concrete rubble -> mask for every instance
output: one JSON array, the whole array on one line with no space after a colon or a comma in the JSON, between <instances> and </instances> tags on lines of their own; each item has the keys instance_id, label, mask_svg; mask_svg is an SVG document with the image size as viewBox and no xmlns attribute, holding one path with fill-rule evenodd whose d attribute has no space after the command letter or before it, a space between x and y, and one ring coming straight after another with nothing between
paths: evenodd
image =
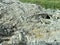
<instances>
[{"instance_id":1,"label":"concrete rubble","mask_svg":"<svg viewBox=\"0 0 60 45\"><path fill-rule=\"evenodd\" d=\"M27 3L23 3L18 0L0 0L0 45L60 45L60 10L55 10L47 9L43 8L39 5Z\"/></svg>"}]
</instances>

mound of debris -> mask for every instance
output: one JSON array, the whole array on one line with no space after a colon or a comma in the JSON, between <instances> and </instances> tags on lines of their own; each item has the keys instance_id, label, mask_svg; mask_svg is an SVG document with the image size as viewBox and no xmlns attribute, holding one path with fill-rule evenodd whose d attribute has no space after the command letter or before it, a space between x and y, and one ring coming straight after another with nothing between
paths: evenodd
<instances>
[{"instance_id":1,"label":"mound of debris","mask_svg":"<svg viewBox=\"0 0 60 45\"><path fill-rule=\"evenodd\" d=\"M60 45L60 24L59 26L60 22L60 10L56 10L46 9L43 8L39 5L27 3L23 3L18 0L0 0L0 45Z\"/></svg>"}]
</instances>

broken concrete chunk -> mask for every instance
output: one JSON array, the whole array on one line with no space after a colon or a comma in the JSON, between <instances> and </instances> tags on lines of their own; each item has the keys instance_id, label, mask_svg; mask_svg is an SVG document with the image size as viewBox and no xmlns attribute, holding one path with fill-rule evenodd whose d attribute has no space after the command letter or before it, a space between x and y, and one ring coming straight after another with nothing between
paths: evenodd
<instances>
[{"instance_id":1,"label":"broken concrete chunk","mask_svg":"<svg viewBox=\"0 0 60 45\"><path fill-rule=\"evenodd\" d=\"M23 3L18 0L0 0L0 45L60 45L60 34L59 36L60 32L60 24L59 26L60 22L60 10L54 10L42 8L41 6L34 4L27 3Z\"/></svg>"}]
</instances>

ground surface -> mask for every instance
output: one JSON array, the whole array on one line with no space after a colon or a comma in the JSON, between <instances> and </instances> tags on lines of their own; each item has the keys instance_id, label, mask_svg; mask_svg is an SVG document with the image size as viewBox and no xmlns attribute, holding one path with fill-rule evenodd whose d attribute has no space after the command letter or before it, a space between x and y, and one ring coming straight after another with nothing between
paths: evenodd
<instances>
[{"instance_id":1,"label":"ground surface","mask_svg":"<svg viewBox=\"0 0 60 45\"><path fill-rule=\"evenodd\" d=\"M60 45L60 10L54 10L42 8L41 6L34 4L27 3L23 3L18 0L0 0L0 45Z\"/></svg>"}]
</instances>

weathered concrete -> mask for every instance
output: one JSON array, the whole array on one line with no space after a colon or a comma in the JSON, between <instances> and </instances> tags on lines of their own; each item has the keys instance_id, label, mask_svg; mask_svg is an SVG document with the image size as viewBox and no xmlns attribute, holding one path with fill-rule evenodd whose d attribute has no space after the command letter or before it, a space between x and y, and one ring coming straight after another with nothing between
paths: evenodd
<instances>
[{"instance_id":1,"label":"weathered concrete","mask_svg":"<svg viewBox=\"0 0 60 45\"><path fill-rule=\"evenodd\" d=\"M60 10L57 10L45 9L38 5L34 4L27 3L23 3L18 0L0 0L0 45L60 45Z\"/></svg>"}]
</instances>

